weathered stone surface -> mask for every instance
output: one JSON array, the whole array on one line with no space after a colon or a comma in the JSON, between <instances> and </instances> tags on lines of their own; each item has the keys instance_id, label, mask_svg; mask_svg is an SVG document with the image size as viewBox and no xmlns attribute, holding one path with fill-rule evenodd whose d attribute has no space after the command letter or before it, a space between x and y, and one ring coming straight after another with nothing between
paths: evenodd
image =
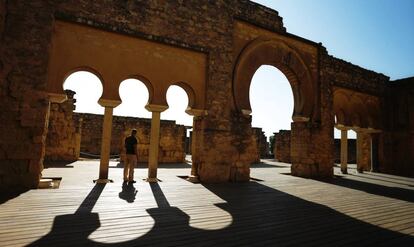
<instances>
[{"instance_id":1,"label":"weathered stone surface","mask_svg":"<svg viewBox=\"0 0 414 247\"><path fill-rule=\"evenodd\" d=\"M46 140L46 147L45 160L54 161L75 161L79 158L81 135L81 122L79 118L74 122L73 115L73 111L75 107L74 103L77 101L74 98L75 91L66 90L68 100L63 103L51 103L48 128L48 132Z\"/></svg>"},{"instance_id":2,"label":"weathered stone surface","mask_svg":"<svg viewBox=\"0 0 414 247\"><path fill-rule=\"evenodd\" d=\"M269 144L267 140L267 138L261 128L253 128L253 132L255 136L257 150L256 154L257 160L256 158L255 162L260 162L260 158L261 159L269 158L270 153L269 152Z\"/></svg>"},{"instance_id":3,"label":"weathered stone surface","mask_svg":"<svg viewBox=\"0 0 414 247\"><path fill-rule=\"evenodd\" d=\"M281 130L277 133L275 133L275 140L274 149L275 159L280 162L291 163L291 131L287 130Z\"/></svg>"},{"instance_id":4,"label":"weathered stone surface","mask_svg":"<svg viewBox=\"0 0 414 247\"><path fill-rule=\"evenodd\" d=\"M248 104L243 96L249 89L250 78L259 65L271 63L284 72L291 83L295 96L295 108L291 142L292 162L292 174L307 177L329 177L333 175L334 145L333 131L334 123L334 87L340 87L377 97L379 102L387 106L390 111L380 110L385 119L390 118L392 123L399 123L403 119L388 113L398 106L402 106L399 96L390 96L391 92L407 96L408 101L413 97L400 90L394 91L386 86L389 80L386 76L367 70L330 56L321 45L287 33L277 12L246 0L230 1L194 1L97 1L75 0L63 1L18 0L14 1L0 1L0 86L1 126L8 131L0 132L0 187L9 187L19 185L35 187L42 171L49 114L49 88L61 88L64 79L52 80L50 76L55 73L51 57L55 58L52 42L60 31L58 23L66 23L72 26L80 25L85 32L110 32L122 36L123 40L140 39L136 43L143 43L155 48L162 46L167 50L178 50L173 60L180 60L179 54L191 54L200 59L204 71L196 74L203 81L193 84L200 86L193 95L202 94L204 115L195 121L197 140L193 146L193 162L196 166L201 180L207 182L248 181L250 164L257 145L251 127L251 119L246 109L239 107ZM387 164L383 170L392 170L405 162L403 157L413 158L402 154L388 155L387 149L398 144L404 150L412 147L412 129L399 130L399 126L387 124L380 139L380 155ZM103 100L117 92L119 83L125 78L136 75L133 66L122 66L122 49L111 43L111 54L116 54L111 61L118 61L109 69L100 71L105 79ZM153 92L152 99L162 99L169 84L178 83L191 93L184 83L152 79L160 87ZM169 73L178 77L190 71L184 69L185 63L180 63L179 70L174 70L174 63L163 64L158 79ZM90 68L80 60L67 59L76 62L67 74L78 68ZM119 70L130 68L130 74L109 74L117 65ZM412 103L403 116L411 118L413 110ZM180 156L167 150L164 155L171 157ZM395 162L385 161L389 157L401 157ZM407 164L401 171L412 171ZM237 74L238 68L249 70ZM66 58L57 56L59 63ZM56 143L63 140L49 140ZM406 153L413 153L410 148Z\"/></svg>"}]
</instances>

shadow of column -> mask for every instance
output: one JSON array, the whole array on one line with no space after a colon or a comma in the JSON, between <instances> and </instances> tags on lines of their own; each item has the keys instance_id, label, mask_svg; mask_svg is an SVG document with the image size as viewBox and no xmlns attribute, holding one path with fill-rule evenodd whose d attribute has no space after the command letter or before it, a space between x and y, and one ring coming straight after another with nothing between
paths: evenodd
<instances>
[{"instance_id":1,"label":"shadow of column","mask_svg":"<svg viewBox=\"0 0 414 247\"><path fill-rule=\"evenodd\" d=\"M414 237L382 228L351 217L325 206L302 199L256 182L238 184L204 184L203 187L226 202L214 205L231 214L232 221L228 227L217 230L205 230L192 228L189 223L190 217L179 208L171 206L158 183L150 183L152 193L157 204L157 208L146 209L150 216L154 219L155 223L148 233L136 239L112 244L95 242L87 237L100 226L99 216L91 211L103 189L97 184L73 215L57 216L54 221L52 230L48 235L28 246L194 246L335 246L340 245L351 246L414 246ZM203 219L213 225L220 215L208 215ZM128 225L143 224L136 217L132 217ZM201 199L198 194L189 194L194 200Z\"/></svg>"},{"instance_id":2,"label":"shadow of column","mask_svg":"<svg viewBox=\"0 0 414 247\"><path fill-rule=\"evenodd\" d=\"M91 212L101 194L106 184L96 184L83 201L74 214L60 215L55 217L51 231L47 235L36 241L26 246L96 246L96 244L89 240L88 236L93 232L100 227L99 215Z\"/></svg>"}]
</instances>

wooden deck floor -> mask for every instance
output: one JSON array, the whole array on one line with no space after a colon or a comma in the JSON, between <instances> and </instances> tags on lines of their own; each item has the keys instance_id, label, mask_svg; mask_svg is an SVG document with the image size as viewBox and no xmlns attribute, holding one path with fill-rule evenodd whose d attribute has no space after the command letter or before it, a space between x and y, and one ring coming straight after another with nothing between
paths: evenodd
<instances>
[{"instance_id":1,"label":"wooden deck floor","mask_svg":"<svg viewBox=\"0 0 414 247\"><path fill-rule=\"evenodd\" d=\"M254 179L250 183L230 184L193 184L179 177L190 174L190 165L176 165L158 170L158 177L162 182L150 184L143 181L148 171L143 168L136 169L136 183L132 186L122 186L122 168L111 161L110 176L115 182L100 186L92 183L98 173L98 161L79 161L70 165L49 168L44 171L44 177L63 177L59 189L46 189L32 190L0 203L0 246L414 246L414 179L371 173L358 174L354 172L345 176L339 176L328 181L320 181L289 176L289 165L270 161L252 166L251 175Z\"/></svg>"}]
</instances>

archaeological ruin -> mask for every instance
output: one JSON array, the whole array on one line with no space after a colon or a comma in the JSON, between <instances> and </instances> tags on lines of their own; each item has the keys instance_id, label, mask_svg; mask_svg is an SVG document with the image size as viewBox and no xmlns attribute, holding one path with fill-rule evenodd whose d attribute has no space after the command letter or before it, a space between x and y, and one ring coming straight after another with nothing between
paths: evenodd
<instances>
[{"instance_id":1,"label":"archaeological ruin","mask_svg":"<svg viewBox=\"0 0 414 247\"><path fill-rule=\"evenodd\" d=\"M250 163L257 162L258 154L270 148L260 142L261 130L252 129L249 91L253 74L262 65L272 65L284 73L290 83L294 97L294 106L290 134L282 139L291 146L283 152L284 158L292 162L291 175L310 178L325 178L333 176L334 158L334 128L341 130L341 171L347 173L347 134L349 130L357 131L356 160L358 171L375 171L414 177L414 77L393 81L386 75L365 69L330 55L329 48L320 43L302 38L288 32L278 12L247 0L227 1L86 1L82 0L52 1L33 0L29 1L0 1L0 104L1 108L0 157L0 188L8 190L23 188L36 188L42 175L45 160L77 160L82 147L90 153L100 154L100 170L96 177L100 183L107 181L110 155L119 151L122 140L131 127L139 125L143 161L148 163L148 181L156 182L158 162L177 162L185 159L185 134L187 128L168 121L160 121L160 117L167 108L166 93L170 85L178 85L186 91L189 101L186 112L193 117L191 146L192 162L191 177L205 183L236 182L250 181ZM66 95L62 85L68 76L77 71L89 71L100 79L104 91L98 103L106 110L104 116L82 115L73 112L73 94ZM138 79L146 85L150 96L145 108L152 113L152 119L138 122L131 118L113 116L113 109L120 105L119 86L122 81L130 78Z\"/></svg>"}]
</instances>

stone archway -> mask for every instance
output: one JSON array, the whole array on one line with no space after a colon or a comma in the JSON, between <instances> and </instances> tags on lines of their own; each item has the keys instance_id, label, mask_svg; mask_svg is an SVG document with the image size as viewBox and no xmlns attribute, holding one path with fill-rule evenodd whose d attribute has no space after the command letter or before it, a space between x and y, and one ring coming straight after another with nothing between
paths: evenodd
<instances>
[{"instance_id":1,"label":"stone archway","mask_svg":"<svg viewBox=\"0 0 414 247\"><path fill-rule=\"evenodd\" d=\"M316 66L313 60L304 59L302 55L303 51L299 51L288 43L281 39L268 37L259 37L247 42L238 55L234 68L233 75L233 85L234 103L236 110L246 116L251 114L249 91L252 78L256 70L262 65L272 65L281 71L286 77L291 85L294 101L294 109L292 117L291 130L291 143L290 152L292 165L291 170L293 175L308 177L322 177L331 176L333 170L328 165L328 158L320 162L317 157L312 155L317 150L316 145L320 145L317 139L319 135L325 135L325 129L319 129L315 123L319 121L319 105L318 100L319 96L317 76L311 68Z\"/></svg>"},{"instance_id":2,"label":"stone archway","mask_svg":"<svg viewBox=\"0 0 414 247\"><path fill-rule=\"evenodd\" d=\"M249 91L252 78L257 69L262 65L271 65L282 71L290 83L294 98L294 109L292 119L296 122L308 121L312 116L315 103L315 86L308 68L298 52L283 41L274 39L262 38L257 38L246 45L239 56L234 69L233 82L233 90L236 109L248 116L251 112L251 108L250 104Z\"/></svg>"}]
</instances>

